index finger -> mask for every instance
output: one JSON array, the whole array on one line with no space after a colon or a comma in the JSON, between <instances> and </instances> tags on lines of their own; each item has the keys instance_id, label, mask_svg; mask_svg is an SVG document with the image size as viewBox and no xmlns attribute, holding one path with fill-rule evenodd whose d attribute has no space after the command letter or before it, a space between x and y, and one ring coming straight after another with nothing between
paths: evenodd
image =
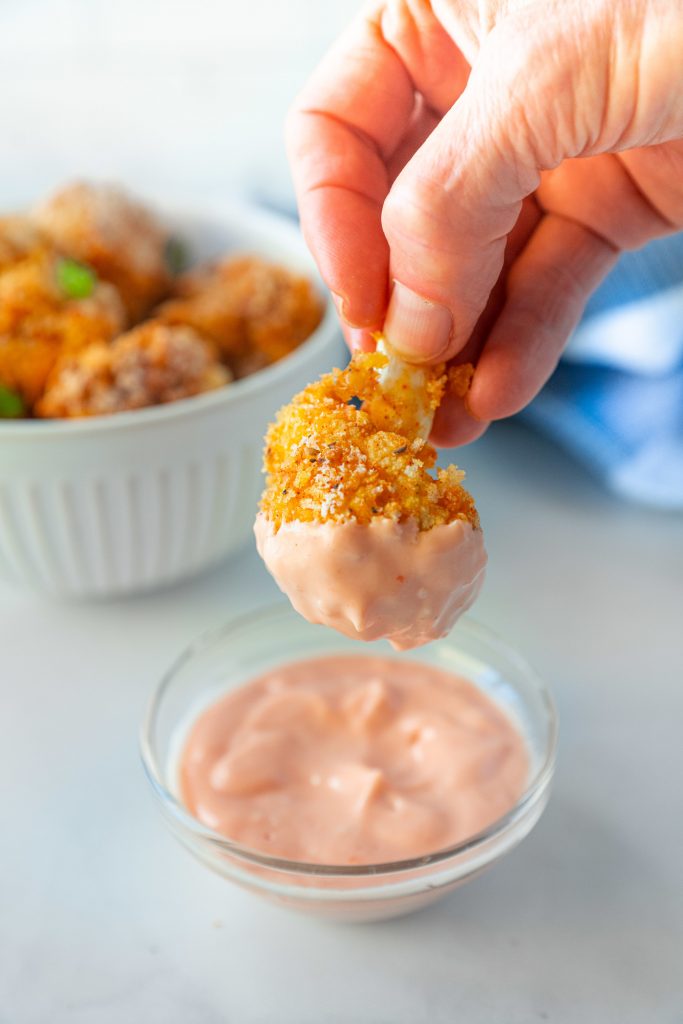
<instances>
[{"instance_id":1,"label":"index finger","mask_svg":"<svg viewBox=\"0 0 683 1024\"><path fill-rule=\"evenodd\" d=\"M453 89L456 48L426 5L420 21L389 19L383 2L358 18L331 49L298 98L287 120L287 143L304 233L325 281L337 297L345 320L358 327L380 328L386 308L390 251L381 226L381 209L390 187L387 163L398 148L409 125L419 92L440 108L455 100Z\"/></svg>"},{"instance_id":2,"label":"index finger","mask_svg":"<svg viewBox=\"0 0 683 1024\"><path fill-rule=\"evenodd\" d=\"M341 300L344 320L359 327L380 326L386 302L389 250L381 226L381 209L389 188L386 159L398 144L413 108L414 96L411 80L396 54L387 46L373 21L362 17L334 45L298 99L288 119L287 142L304 235L327 285Z\"/></svg>"}]
</instances>

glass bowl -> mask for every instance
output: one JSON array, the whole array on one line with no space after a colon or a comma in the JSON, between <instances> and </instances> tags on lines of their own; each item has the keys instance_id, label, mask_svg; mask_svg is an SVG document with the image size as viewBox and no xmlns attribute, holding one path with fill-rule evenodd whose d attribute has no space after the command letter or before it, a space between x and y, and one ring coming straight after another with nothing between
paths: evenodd
<instances>
[{"instance_id":1,"label":"glass bowl","mask_svg":"<svg viewBox=\"0 0 683 1024\"><path fill-rule=\"evenodd\" d=\"M153 695L141 731L141 750L144 767L162 814L174 835L201 861L217 873L283 906L321 916L344 920L374 920L406 913L432 903L493 864L525 837L538 820L548 800L554 768L557 739L557 715L548 689L519 655L483 626L468 618L461 620L449 637L403 655L392 651L385 641L363 644L304 620L284 601L233 620L202 636L184 651L164 676ZM211 830L192 816L179 799L176 775L178 756L189 727L201 711L229 690L284 662L323 655L359 652L416 660L464 675L495 701L515 721L527 743L530 761L528 786L513 808L489 827L457 845L414 859L367 865L321 865L287 860L250 849Z\"/></svg>"}]
</instances>

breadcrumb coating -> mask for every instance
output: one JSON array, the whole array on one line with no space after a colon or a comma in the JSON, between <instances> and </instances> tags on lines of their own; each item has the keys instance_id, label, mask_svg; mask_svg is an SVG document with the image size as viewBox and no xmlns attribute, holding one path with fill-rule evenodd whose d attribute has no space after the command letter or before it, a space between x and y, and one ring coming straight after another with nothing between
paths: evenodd
<instances>
[{"instance_id":1,"label":"breadcrumb coating","mask_svg":"<svg viewBox=\"0 0 683 1024\"><path fill-rule=\"evenodd\" d=\"M146 207L131 198L123 191L111 185L75 182L65 186L34 209L33 222L49 241L62 251L94 268L101 278L114 284L122 296L131 325L141 319L170 290L171 276L165 257L169 233Z\"/></svg>"},{"instance_id":2,"label":"breadcrumb coating","mask_svg":"<svg viewBox=\"0 0 683 1024\"><path fill-rule=\"evenodd\" d=\"M236 377L243 377L286 356L313 332L322 318L323 305L311 281L282 267L271 264L258 257L247 256L229 259L191 271L178 278L173 290L173 298L160 307L158 315L168 323L187 324L216 343L225 362L230 366Z\"/></svg>"},{"instance_id":3,"label":"breadcrumb coating","mask_svg":"<svg viewBox=\"0 0 683 1024\"><path fill-rule=\"evenodd\" d=\"M43 417L74 418L110 414L174 401L227 385L231 379L229 371L218 362L213 347L188 327L175 327L151 320L116 338L111 344L95 344L59 361L49 378L45 393L36 406L37 415Z\"/></svg>"},{"instance_id":4,"label":"breadcrumb coating","mask_svg":"<svg viewBox=\"0 0 683 1024\"><path fill-rule=\"evenodd\" d=\"M436 462L436 449L418 434L425 398L410 387L410 373L392 379L389 387L381 385L381 377L389 362L387 356L377 352L355 356L345 370L334 370L308 386L280 411L267 433L263 464L268 482L261 501L261 511L277 525L284 521L356 521L365 525L378 515L399 522L414 519L422 531L461 518L477 528L479 521L472 497L462 486L464 472L453 466L430 473ZM428 403L435 410L447 386L464 387L472 368L446 374L443 366L438 366L426 385Z\"/></svg>"},{"instance_id":5,"label":"breadcrumb coating","mask_svg":"<svg viewBox=\"0 0 683 1024\"><path fill-rule=\"evenodd\" d=\"M0 384L19 393L30 407L42 393L48 376L58 357L64 352L72 353L94 342L107 342L124 327L125 313L118 293L112 285L93 279L92 291L88 298L70 299L59 286L58 275L61 258L47 248L39 248L0 273Z\"/></svg>"},{"instance_id":6,"label":"breadcrumb coating","mask_svg":"<svg viewBox=\"0 0 683 1024\"><path fill-rule=\"evenodd\" d=\"M464 364L453 365L448 368L447 375L446 391L462 399L466 399L471 385L474 374L474 366L469 363Z\"/></svg>"}]
</instances>

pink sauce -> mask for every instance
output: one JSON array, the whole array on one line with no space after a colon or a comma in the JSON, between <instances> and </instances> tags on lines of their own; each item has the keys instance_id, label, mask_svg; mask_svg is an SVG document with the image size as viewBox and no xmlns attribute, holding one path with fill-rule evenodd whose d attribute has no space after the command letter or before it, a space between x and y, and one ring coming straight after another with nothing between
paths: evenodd
<instances>
[{"instance_id":1,"label":"pink sauce","mask_svg":"<svg viewBox=\"0 0 683 1024\"><path fill-rule=\"evenodd\" d=\"M238 842L273 855L313 863L347 865L385 862L424 855L461 842L488 826L512 808L525 788L529 767L526 743L509 718L480 690L465 679L429 665L386 657L336 655L297 662L274 669L221 698L200 715L191 728L178 763L181 797L192 814L210 828Z\"/></svg>"},{"instance_id":2,"label":"pink sauce","mask_svg":"<svg viewBox=\"0 0 683 1024\"><path fill-rule=\"evenodd\" d=\"M272 522L259 513L254 526L258 551L277 583L299 613L310 622L328 625L348 636L364 640L387 638L397 650L409 649L447 635L459 616L474 602L482 586L487 558L481 530L459 520L420 533L415 523L396 523L386 518L377 518L369 524L285 522L276 532Z\"/></svg>"}]
</instances>

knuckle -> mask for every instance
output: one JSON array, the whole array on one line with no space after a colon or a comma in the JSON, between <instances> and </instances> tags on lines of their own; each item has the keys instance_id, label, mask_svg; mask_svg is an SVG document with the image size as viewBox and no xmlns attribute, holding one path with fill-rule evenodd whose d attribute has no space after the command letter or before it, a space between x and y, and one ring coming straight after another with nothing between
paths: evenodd
<instances>
[{"instance_id":1,"label":"knuckle","mask_svg":"<svg viewBox=\"0 0 683 1024\"><path fill-rule=\"evenodd\" d=\"M444 199L443 188L436 183L422 176L404 172L394 184L385 201L382 212L382 227L390 243L401 241L427 248L434 248L434 242L443 222L441 215Z\"/></svg>"},{"instance_id":2,"label":"knuckle","mask_svg":"<svg viewBox=\"0 0 683 1024\"><path fill-rule=\"evenodd\" d=\"M595 112L601 108L601 95L604 88L604 60L589 58L602 43L594 26L583 14L576 14L569 26L557 17L539 20L532 10L522 9L506 16L492 29L483 46L477 73L482 76L493 99L495 121L509 148L527 155L536 166L545 169L557 166L565 157L577 155L593 142Z\"/></svg>"}]
</instances>

